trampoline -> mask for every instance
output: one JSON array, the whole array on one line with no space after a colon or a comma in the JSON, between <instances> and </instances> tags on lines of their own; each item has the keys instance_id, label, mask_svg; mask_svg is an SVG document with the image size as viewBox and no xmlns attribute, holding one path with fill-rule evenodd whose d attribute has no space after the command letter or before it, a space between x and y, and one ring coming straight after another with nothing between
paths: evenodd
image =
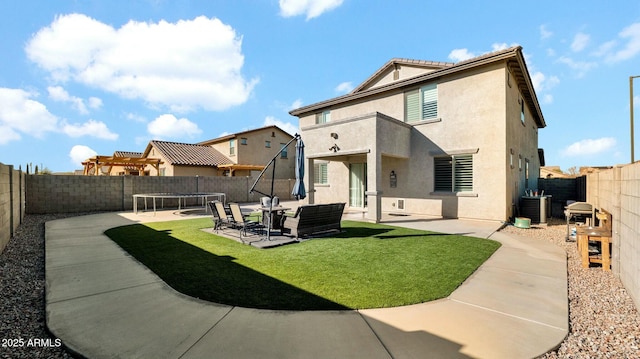
<instances>
[{"instance_id":1,"label":"trampoline","mask_svg":"<svg viewBox=\"0 0 640 359\"><path fill-rule=\"evenodd\" d=\"M144 199L144 210L147 211L148 207L147 199L152 199L152 203L154 215L155 215L157 207L157 199L160 199L160 208L164 208L164 199L177 199L178 203L178 209L179 211L187 207L186 204L187 199L196 198L200 200L200 204L204 209L206 213L209 210L206 204L210 200L220 200L223 204L226 203L226 193L147 193L145 194L133 194L133 208L134 214L138 214L138 199Z\"/></svg>"}]
</instances>

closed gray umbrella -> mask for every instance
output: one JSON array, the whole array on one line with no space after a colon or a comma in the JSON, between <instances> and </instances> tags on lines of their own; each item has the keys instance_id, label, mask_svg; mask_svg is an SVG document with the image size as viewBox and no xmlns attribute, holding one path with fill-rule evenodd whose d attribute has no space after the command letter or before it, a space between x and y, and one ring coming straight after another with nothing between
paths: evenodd
<instances>
[{"instance_id":1,"label":"closed gray umbrella","mask_svg":"<svg viewBox=\"0 0 640 359\"><path fill-rule=\"evenodd\" d=\"M306 191L303 180L305 171L304 164L304 144L301 138L298 137L296 148L296 166L295 170L296 180L291 194L298 200L306 198Z\"/></svg>"}]
</instances>

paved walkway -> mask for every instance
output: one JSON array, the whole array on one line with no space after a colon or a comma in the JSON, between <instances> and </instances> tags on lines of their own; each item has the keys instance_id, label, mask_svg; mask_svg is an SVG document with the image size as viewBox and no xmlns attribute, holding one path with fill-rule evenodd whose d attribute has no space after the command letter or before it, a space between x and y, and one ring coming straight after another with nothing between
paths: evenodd
<instances>
[{"instance_id":1,"label":"paved walkway","mask_svg":"<svg viewBox=\"0 0 640 359\"><path fill-rule=\"evenodd\" d=\"M553 349L560 344L568 333L568 311L566 254L564 250L550 243L522 238L514 238L497 231L499 224L479 221L439 220L410 217L385 217L396 225L442 232L466 234L500 241L503 246L448 298L405 307L351 311L282 311L260 310L214 304L180 294L169 287L153 273L130 256L103 234L106 229L135 223L194 217L170 211L156 213L105 213L46 222L46 302L47 326L70 350L90 358L114 357L177 358L357 358L531 358Z\"/></svg>"}]
</instances>

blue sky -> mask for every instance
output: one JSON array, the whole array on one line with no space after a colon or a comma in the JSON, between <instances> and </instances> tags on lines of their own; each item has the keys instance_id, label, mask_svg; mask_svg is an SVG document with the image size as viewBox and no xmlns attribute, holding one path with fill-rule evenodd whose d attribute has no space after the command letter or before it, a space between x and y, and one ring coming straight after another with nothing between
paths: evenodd
<instances>
[{"instance_id":1,"label":"blue sky","mask_svg":"<svg viewBox=\"0 0 640 359\"><path fill-rule=\"evenodd\" d=\"M612 165L630 162L629 97L629 76L640 75L640 1L542 1L534 2L492 1L461 1L454 6L442 1L313 0L181 1L158 0L68 1L4 0L0 4L0 162L17 166L32 163L59 172L82 168L80 161L95 154L109 155L117 150L142 152L150 139L193 143L274 123L291 132L297 132L297 119L288 114L289 110L347 93L392 58L455 62L513 45L522 46L547 125L539 134L539 146L545 150L546 165L556 165L565 170L571 167ZM636 128L640 128L640 78L635 81ZM640 158L640 139L636 139L635 159Z\"/></svg>"}]
</instances>

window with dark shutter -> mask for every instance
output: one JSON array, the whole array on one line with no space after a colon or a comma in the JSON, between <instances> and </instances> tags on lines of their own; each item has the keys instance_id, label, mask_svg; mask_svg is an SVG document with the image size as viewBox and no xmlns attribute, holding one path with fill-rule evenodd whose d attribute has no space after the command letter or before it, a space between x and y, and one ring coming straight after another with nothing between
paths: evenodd
<instances>
[{"instance_id":1,"label":"window with dark shutter","mask_svg":"<svg viewBox=\"0 0 640 359\"><path fill-rule=\"evenodd\" d=\"M455 156L434 157L434 191L439 192L473 192L473 155L457 155Z\"/></svg>"}]
</instances>

